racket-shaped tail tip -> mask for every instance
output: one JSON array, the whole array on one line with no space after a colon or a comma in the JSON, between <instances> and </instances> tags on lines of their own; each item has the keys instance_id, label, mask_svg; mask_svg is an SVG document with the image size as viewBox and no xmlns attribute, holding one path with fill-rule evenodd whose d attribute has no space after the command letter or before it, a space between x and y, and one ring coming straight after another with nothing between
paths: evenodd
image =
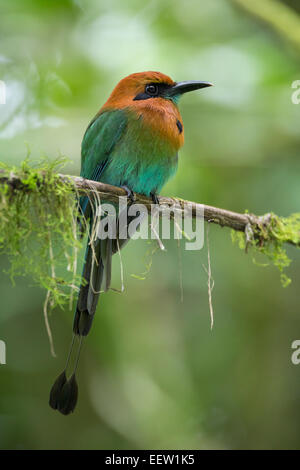
<instances>
[{"instance_id":1,"label":"racket-shaped tail tip","mask_svg":"<svg viewBox=\"0 0 300 470\"><path fill-rule=\"evenodd\" d=\"M65 370L57 379L54 384L51 390L49 404L52 408L57 410L64 415L67 415L73 412L76 406L78 398L78 386L74 372L68 381L66 378Z\"/></svg>"},{"instance_id":2,"label":"racket-shaped tail tip","mask_svg":"<svg viewBox=\"0 0 300 470\"><path fill-rule=\"evenodd\" d=\"M54 383L51 389L50 394L49 403L50 407L56 410L60 401L62 392L62 390L67 381L66 374L64 370L58 377Z\"/></svg>"}]
</instances>

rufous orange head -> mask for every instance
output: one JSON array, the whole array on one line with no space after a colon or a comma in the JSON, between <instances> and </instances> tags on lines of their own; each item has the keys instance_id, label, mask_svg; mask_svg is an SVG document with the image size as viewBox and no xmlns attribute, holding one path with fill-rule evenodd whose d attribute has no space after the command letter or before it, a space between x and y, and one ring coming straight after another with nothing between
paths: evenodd
<instances>
[{"instance_id":1,"label":"rufous orange head","mask_svg":"<svg viewBox=\"0 0 300 470\"><path fill-rule=\"evenodd\" d=\"M134 107L136 108L158 106L164 105L166 101L176 105L181 95L187 92L211 86L211 83L202 81L193 81L175 82L168 76L159 72L149 71L147 72L134 73L122 79L115 87L107 101L102 108L119 109L127 107Z\"/></svg>"},{"instance_id":2,"label":"rufous orange head","mask_svg":"<svg viewBox=\"0 0 300 470\"><path fill-rule=\"evenodd\" d=\"M177 105L178 101L182 94L191 91L211 86L211 83L202 81L191 81L175 82L168 76L159 72L148 71L148 72L135 73L128 76L121 80L115 87L110 96L98 114L102 113L109 110L126 109L132 111L132 115L138 119L142 116L144 125L151 129L154 135L160 135L167 141L172 144L175 152L184 144L184 129L181 116Z\"/></svg>"}]
</instances>

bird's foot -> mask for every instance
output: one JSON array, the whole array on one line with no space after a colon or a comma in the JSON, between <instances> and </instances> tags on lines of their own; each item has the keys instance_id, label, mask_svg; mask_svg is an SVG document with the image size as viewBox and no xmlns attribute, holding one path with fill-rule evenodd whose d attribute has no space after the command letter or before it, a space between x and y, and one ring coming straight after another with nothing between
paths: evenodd
<instances>
[{"instance_id":1,"label":"bird's foot","mask_svg":"<svg viewBox=\"0 0 300 470\"><path fill-rule=\"evenodd\" d=\"M125 185L122 185L121 188L125 190L128 198L130 199L131 203L135 203L136 199L136 196L134 192Z\"/></svg>"},{"instance_id":2,"label":"bird's foot","mask_svg":"<svg viewBox=\"0 0 300 470\"><path fill-rule=\"evenodd\" d=\"M158 205L159 203L159 199L156 193L152 192L150 194L152 200L154 204Z\"/></svg>"}]
</instances>

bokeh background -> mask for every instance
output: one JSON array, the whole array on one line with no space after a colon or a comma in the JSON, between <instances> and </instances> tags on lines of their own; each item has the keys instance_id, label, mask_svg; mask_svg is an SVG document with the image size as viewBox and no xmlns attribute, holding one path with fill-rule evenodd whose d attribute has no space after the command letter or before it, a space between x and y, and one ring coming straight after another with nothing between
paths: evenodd
<instances>
[{"instance_id":1,"label":"bokeh background","mask_svg":"<svg viewBox=\"0 0 300 470\"><path fill-rule=\"evenodd\" d=\"M27 278L20 278L14 287L4 272L0 279L0 338L7 343L7 365L0 365L0 448L6 449L148 449L299 448L300 424L300 367L291 363L291 341L300 338L299 302L300 258L296 249L287 249L293 261L287 273L292 279L291 285L284 290L276 268L258 266L231 241L229 230L210 226L210 238L215 326L210 330L206 272L203 267L207 262L206 246L200 252L187 252L173 240L166 244L167 251L154 253L151 270L142 281L131 275L145 273L150 247L143 241L130 242L122 254L125 274L125 293L110 292L103 296L93 330L85 343L79 371L80 394L78 407L73 415L66 418L48 407L49 388L62 366L71 337L72 311L55 309L50 319L58 358L51 358L42 312L45 292ZM99 109L116 83L128 73L147 70L159 70L178 80L198 79L212 81L216 87L185 96L180 103L186 138L177 175L164 189L163 193L238 211L247 210L259 214L271 211L284 216L299 210L300 178L299 147L300 105L291 104L292 82L300 78L300 9L298 1L190 0L154 0L143 2L136 0L53 0L49 2L38 0L0 0L0 78L7 84L7 103L0 106L0 160L17 164L23 160L29 147L33 159L45 154L52 158L62 153L71 159L66 172L79 175L81 139L88 122ZM114 259L113 286L120 287L120 260ZM1 257L1 268L8 268L6 257ZM182 276L183 300L180 286Z\"/></svg>"}]
</instances>

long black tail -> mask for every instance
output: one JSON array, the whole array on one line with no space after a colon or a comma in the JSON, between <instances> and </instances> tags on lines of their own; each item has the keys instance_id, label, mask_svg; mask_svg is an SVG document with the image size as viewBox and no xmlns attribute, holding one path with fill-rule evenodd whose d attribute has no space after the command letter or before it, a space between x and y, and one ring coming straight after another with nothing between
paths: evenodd
<instances>
[{"instance_id":1,"label":"long black tail","mask_svg":"<svg viewBox=\"0 0 300 470\"><path fill-rule=\"evenodd\" d=\"M78 388L75 375L79 359L83 337L87 336L91 328L95 314L101 290L107 291L109 289L111 280L111 269L113 249L112 245L113 241L110 238L102 239L97 238L96 240L89 240L87 246L81 284L76 307L73 324L73 336L66 364L63 371L57 379L51 389L49 403L52 408L57 410L66 415L74 411L77 402L78 394ZM72 353L76 336L79 338L79 344L75 362L74 370L70 378L67 379L66 373ZM91 223L91 231L92 229L92 220Z\"/></svg>"},{"instance_id":2,"label":"long black tail","mask_svg":"<svg viewBox=\"0 0 300 470\"><path fill-rule=\"evenodd\" d=\"M49 403L52 408L57 410L66 415L74 411L77 402L78 394L78 388L75 376L79 359L83 338L88 335L92 325L100 295L109 289L111 281L111 274L112 256L128 242L129 237L122 239L115 238L115 239L108 238L102 239L98 238L93 240L91 236L87 246L83 271L82 280L78 296L73 325L73 336L68 356L65 367L63 371L56 380L51 390ZM80 339L73 372L68 380L66 373L76 339ZM127 217L127 236L128 234L128 226L135 217ZM119 220L117 223L117 235L119 232ZM91 232L92 230L92 220L91 223Z\"/></svg>"},{"instance_id":3,"label":"long black tail","mask_svg":"<svg viewBox=\"0 0 300 470\"><path fill-rule=\"evenodd\" d=\"M83 281L80 288L74 319L73 328L74 334L80 336L86 336L89 332L93 321L102 287L105 292L110 287L111 277L112 249L112 240L108 238L104 240L98 239L95 243L89 244L87 248L84 268L83 273Z\"/></svg>"}]
</instances>

